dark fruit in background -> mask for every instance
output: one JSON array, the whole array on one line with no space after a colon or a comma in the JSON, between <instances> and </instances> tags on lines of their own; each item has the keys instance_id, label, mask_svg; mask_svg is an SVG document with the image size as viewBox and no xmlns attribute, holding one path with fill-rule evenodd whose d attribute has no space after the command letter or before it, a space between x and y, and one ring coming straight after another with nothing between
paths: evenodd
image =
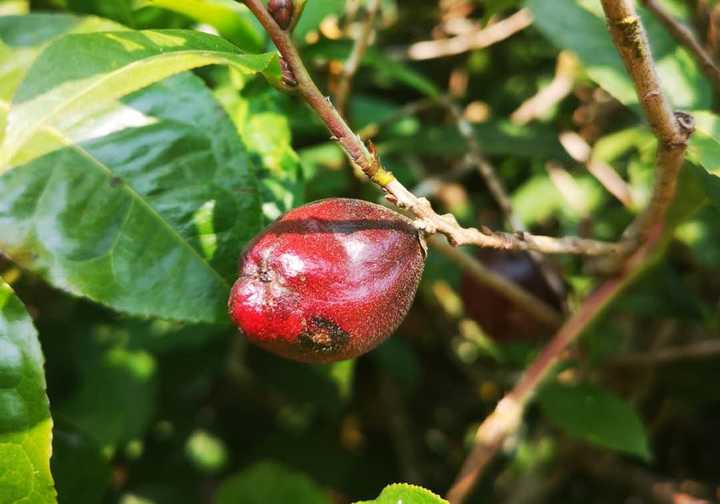
<instances>
[{"instance_id":1,"label":"dark fruit in background","mask_svg":"<svg viewBox=\"0 0 720 504\"><path fill-rule=\"evenodd\" d=\"M353 358L371 350L389 336L403 320L412 303L424 266L424 255L418 233L409 219L382 206L355 199L334 198L319 201L292 210L272 224L251 242L241 259L239 277L232 289L229 301L229 314L248 340L269 351L294 360L317 363Z\"/></svg>"},{"instance_id":2,"label":"dark fruit in background","mask_svg":"<svg viewBox=\"0 0 720 504\"><path fill-rule=\"evenodd\" d=\"M537 321L523 309L493 289L480 284L467 274L463 275L461 291L467 315L474 319L491 338L500 341L530 339L547 335L550 329ZM562 308L562 301L549 285L539 268L527 253L479 249L475 255L485 267L517 284L560 312Z\"/></svg>"}]
</instances>

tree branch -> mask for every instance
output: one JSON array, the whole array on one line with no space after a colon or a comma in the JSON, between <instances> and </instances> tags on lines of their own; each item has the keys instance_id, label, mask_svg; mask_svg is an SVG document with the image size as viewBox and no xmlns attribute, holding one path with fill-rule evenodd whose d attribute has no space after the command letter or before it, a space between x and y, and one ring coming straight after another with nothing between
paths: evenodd
<instances>
[{"instance_id":1,"label":"tree branch","mask_svg":"<svg viewBox=\"0 0 720 504\"><path fill-rule=\"evenodd\" d=\"M437 237L432 237L429 242L431 246L460 266L479 283L493 289L511 301L540 322L553 328L559 326L562 321L560 314L552 307L529 292L508 279L489 270L479 261L458 248L449 246L444 240Z\"/></svg>"},{"instance_id":2,"label":"tree branch","mask_svg":"<svg viewBox=\"0 0 720 504\"><path fill-rule=\"evenodd\" d=\"M694 121L690 115L683 113L673 113L669 102L662 92L645 31L631 1L627 0L602 0L602 5L606 15L611 35L626 68L634 83L640 104L659 143L657 155L655 184L649 205L626 231L625 237L632 246L636 246L646 239L647 235L656 225L664 223L666 212L675 195L678 174L684 160L688 139L694 129Z\"/></svg>"},{"instance_id":3,"label":"tree branch","mask_svg":"<svg viewBox=\"0 0 720 504\"><path fill-rule=\"evenodd\" d=\"M655 0L642 0L645 7L653 13L662 23L671 34L676 38L678 42L687 48L700 65L704 73L711 81L717 91L720 91L720 70L711 57L705 50L697 39L693 32L686 26L677 20L661 5Z\"/></svg>"},{"instance_id":4,"label":"tree branch","mask_svg":"<svg viewBox=\"0 0 720 504\"><path fill-rule=\"evenodd\" d=\"M603 284L585 300L577 312L562 326L542 352L533 362L513 389L500 401L491 415L486 418L477 430L474 447L466 459L454 483L448 492L447 497L451 504L461 504L468 496L478 478L506 441L520 426L526 408L538 387L550 373L566 350L621 292L640 268L660 237L660 228L656 228L649 241L639 248L626 262L623 269Z\"/></svg>"},{"instance_id":5,"label":"tree branch","mask_svg":"<svg viewBox=\"0 0 720 504\"><path fill-rule=\"evenodd\" d=\"M482 423L477 432L475 446L465 461L458 476L448 493L448 498L452 504L459 504L467 497L479 476L507 439L520 425L526 406L539 386L560 359L562 354L617 295L640 268L661 236L667 209L675 194L677 175L683 162L688 139L693 130L693 119L687 114L674 114L661 90L645 32L630 0L602 0L613 40L634 82L641 105L658 140L657 178L650 204L626 232L631 254L623 263L619 272L587 298L576 313L568 320L527 370L514 389L499 402L494 412Z\"/></svg>"},{"instance_id":6,"label":"tree branch","mask_svg":"<svg viewBox=\"0 0 720 504\"><path fill-rule=\"evenodd\" d=\"M523 250L547 253L563 253L593 255L603 255L620 254L624 249L623 245L573 237L555 238L519 233L514 234L494 232L488 229L462 228L452 214L438 215L426 199L416 197L389 172L382 167L376 153L371 151L351 129L333 105L319 89L310 76L288 32L278 25L260 0L243 0L270 36L282 57L283 65L292 78L292 83L307 103L321 119L354 165L358 166L372 181L385 191L387 199L400 208L407 209L415 215L418 228L429 234L440 233L447 237L452 245L470 244L482 247L504 250Z\"/></svg>"}]
</instances>

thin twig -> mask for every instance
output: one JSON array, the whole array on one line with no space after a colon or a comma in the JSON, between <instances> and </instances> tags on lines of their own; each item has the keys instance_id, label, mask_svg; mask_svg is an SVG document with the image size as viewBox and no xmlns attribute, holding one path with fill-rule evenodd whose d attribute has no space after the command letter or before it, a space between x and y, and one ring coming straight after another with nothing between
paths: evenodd
<instances>
[{"instance_id":1,"label":"thin twig","mask_svg":"<svg viewBox=\"0 0 720 504\"><path fill-rule=\"evenodd\" d=\"M563 50L559 55L557 61L555 75L552 81L546 86L541 89L533 96L524 102L511 114L510 118L513 123L523 125L546 114L552 107L556 105L571 93L575 82L578 66L577 58L571 53Z\"/></svg>"},{"instance_id":2,"label":"thin twig","mask_svg":"<svg viewBox=\"0 0 720 504\"><path fill-rule=\"evenodd\" d=\"M428 241L433 248L447 257L463 268L475 280L482 285L490 287L541 322L551 327L558 327L562 321L560 314L552 307L529 292L508 279L489 270L476 259L458 248L449 246L444 239L433 237Z\"/></svg>"},{"instance_id":3,"label":"thin twig","mask_svg":"<svg viewBox=\"0 0 720 504\"><path fill-rule=\"evenodd\" d=\"M575 458L578 467L605 484L609 482L621 485L638 494L649 501L659 504L711 504L711 501L704 498L691 495L682 486L687 486L675 481L662 479L643 468L628 463L618 457L606 455L602 458L581 456ZM696 483L692 485L693 493L703 493L709 495L712 490L705 488L703 484Z\"/></svg>"},{"instance_id":4,"label":"thin twig","mask_svg":"<svg viewBox=\"0 0 720 504\"><path fill-rule=\"evenodd\" d=\"M496 201L507 221L513 231L524 231L523 225L513 213L511 201L509 196L491 164L487 161L483 154L471 124L464 116L462 112L457 105L448 96L441 99L447 109L452 115L457 127L458 131L465 141L468 147L468 162L475 167L483 178L492 196Z\"/></svg>"},{"instance_id":5,"label":"thin twig","mask_svg":"<svg viewBox=\"0 0 720 504\"><path fill-rule=\"evenodd\" d=\"M484 180L491 194L500 208L511 230L516 233L527 233L525 226L516 215L513 210L510 197L501 180L497 175L495 168L490 164L484 156L480 145L476 137L472 126L455 103L449 97L441 99L454 118L458 130L468 146L467 161L476 168ZM548 284L559 300L565 301L564 288L563 282L559 275L552 269L541 254L531 251L530 256L531 260L536 263Z\"/></svg>"},{"instance_id":6,"label":"thin twig","mask_svg":"<svg viewBox=\"0 0 720 504\"><path fill-rule=\"evenodd\" d=\"M711 57L702 46L692 31L686 26L677 20L661 5L655 0L642 0L643 4L661 21L666 28L678 41L681 44L687 48L700 65L704 73L711 81L715 87L716 91L720 91L720 70Z\"/></svg>"},{"instance_id":7,"label":"thin twig","mask_svg":"<svg viewBox=\"0 0 720 504\"><path fill-rule=\"evenodd\" d=\"M465 500L485 468L498 452L504 443L517 429L521 422L526 408L538 387L559 361L566 350L603 311L608 304L616 298L643 264L647 256L660 236L659 230L626 261L622 270L613 277L605 282L585 300L579 309L559 330L542 352L534 361L517 384L498 404L494 412L483 421L476 434L474 447L466 459L454 483L448 492L447 497L451 504L460 504Z\"/></svg>"},{"instance_id":8,"label":"thin twig","mask_svg":"<svg viewBox=\"0 0 720 504\"><path fill-rule=\"evenodd\" d=\"M501 41L526 28L532 24L532 16L528 8L523 8L507 18L492 24L481 30L460 35L453 38L418 42L413 44L404 51L404 55L414 60L424 60L451 56L478 49L484 48Z\"/></svg>"},{"instance_id":9,"label":"thin twig","mask_svg":"<svg viewBox=\"0 0 720 504\"><path fill-rule=\"evenodd\" d=\"M339 111L344 114L346 110L347 101L349 97L353 78L362 60L369 45L371 37L374 31L375 19L381 4L380 0L369 0L367 7L367 14L362 26L361 32L356 39L349 57L344 64L337 85L335 95L336 105Z\"/></svg>"},{"instance_id":10,"label":"thin twig","mask_svg":"<svg viewBox=\"0 0 720 504\"><path fill-rule=\"evenodd\" d=\"M623 355L609 363L614 366L630 367L645 366L653 366L673 363L685 360L691 360L710 359L720 357L720 340L709 340L681 346L675 346L663 348L649 352L640 352Z\"/></svg>"},{"instance_id":11,"label":"thin twig","mask_svg":"<svg viewBox=\"0 0 720 504\"><path fill-rule=\"evenodd\" d=\"M602 5L606 15L610 32L616 47L634 83L640 104L659 143L657 153L655 185L649 205L625 232L625 239L634 247L646 239L647 234L657 225L664 222L667 209L675 196L678 173L683 163L689 137L694 129L694 121L690 115L682 113L673 113L669 102L662 92L647 38L644 28L632 2L628 0L602 0Z\"/></svg>"},{"instance_id":12,"label":"thin twig","mask_svg":"<svg viewBox=\"0 0 720 504\"><path fill-rule=\"evenodd\" d=\"M375 183L385 191L387 199L400 208L407 209L417 217L416 226L429 234L439 233L445 235L452 245L470 244L482 247L506 250L529 250L547 253L565 253L595 255L609 255L623 253L624 245L572 237L556 238L519 233L515 234L494 232L488 229L462 228L452 214L438 215L426 199L416 197L389 172L382 167L376 153L371 151L351 129L333 105L319 89L310 76L288 32L280 27L268 12L261 0L242 0L261 23L280 53L287 71L292 74L293 83L306 102L320 117L353 164L357 166Z\"/></svg>"},{"instance_id":13,"label":"thin twig","mask_svg":"<svg viewBox=\"0 0 720 504\"><path fill-rule=\"evenodd\" d=\"M605 163L592 158L592 150L590 146L581 136L572 131L567 131L559 134L559 139L566 152L577 162L585 165L588 171L617 199L627 208L634 208L634 203L632 193L628 185L618 174L612 167Z\"/></svg>"}]
</instances>

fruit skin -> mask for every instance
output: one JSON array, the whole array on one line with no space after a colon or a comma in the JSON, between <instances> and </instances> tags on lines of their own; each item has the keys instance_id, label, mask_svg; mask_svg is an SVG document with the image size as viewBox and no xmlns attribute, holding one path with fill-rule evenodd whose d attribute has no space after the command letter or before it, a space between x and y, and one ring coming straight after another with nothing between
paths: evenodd
<instances>
[{"instance_id":1,"label":"fruit skin","mask_svg":"<svg viewBox=\"0 0 720 504\"><path fill-rule=\"evenodd\" d=\"M228 305L230 316L248 340L269 351L289 359L312 363L330 362L352 358L367 352L382 342L398 327L410 308L424 267L424 253L418 232L410 220L387 208L360 200L334 198L319 201L294 209L272 224L251 242L240 261L240 274L232 289Z\"/></svg>"},{"instance_id":2,"label":"fruit skin","mask_svg":"<svg viewBox=\"0 0 720 504\"><path fill-rule=\"evenodd\" d=\"M498 341L526 340L548 335L550 328L537 322L533 317L495 290L480 284L466 273L462 280L461 293L467 314L477 322L489 336ZM475 255L487 269L512 281L556 309L562 312L562 302L546 281L538 267L526 252L515 252L479 249Z\"/></svg>"}]
</instances>

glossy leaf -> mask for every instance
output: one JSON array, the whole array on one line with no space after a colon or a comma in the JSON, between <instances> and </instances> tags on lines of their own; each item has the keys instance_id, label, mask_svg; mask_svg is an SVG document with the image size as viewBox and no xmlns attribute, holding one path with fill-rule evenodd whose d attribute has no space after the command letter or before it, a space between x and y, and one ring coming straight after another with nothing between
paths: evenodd
<instances>
[{"instance_id":1,"label":"glossy leaf","mask_svg":"<svg viewBox=\"0 0 720 504\"><path fill-rule=\"evenodd\" d=\"M247 7L240 3L233 0L141 0L135 7L153 6L167 9L189 17L197 21L211 26L217 29L219 34L242 49L252 52L258 52L262 50L265 38L261 27Z\"/></svg>"},{"instance_id":2,"label":"glossy leaf","mask_svg":"<svg viewBox=\"0 0 720 504\"><path fill-rule=\"evenodd\" d=\"M447 504L448 501L428 490L416 485L400 483L387 486L375 500L358 502L354 504L396 504L400 503L417 504Z\"/></svg>"},{"instance_id":3,"label":"glossy leaf","mask_svg":"<svg viewBox=\"0 0 720 504\"><path fill-rule=\"evenodd\" d=\"M610 38L599 1L593 0L528 0L527 5L532 11L536 26L558 47L571 50L578 55L592 79L621 102L639 110L637 97L632 83ZM664 91L677 109L708 108L712 102L712 90L690 54L676 42L663 26L651 15L640 8L643 23L646 28Z\"/></svg>"},{"instance_id":4,"label":"glossy leaf","mask_svg":"<svg viewBox=\"0 0 720 504\"><path fill-rule=\"evenodd\" d=\"M247 504L283 504L291 502L295 504L327 504L331 502L329 496L315 483L304 475L279 464L271 462L261 462L225 480L218 489L215 504L234 504L240 502Z\"/></svg>"},{"instance_id":5,"label":"glossy leaf","mask_svg":"<svg viewBox=\"0 0 720 504\"><path fill-rule=\"evenodd\" d=\"M650 458L648 439L642 422L631 405L613 394L590 385L585 384L570 386L551 384L543 388L538 397L540 406L546 417L555 425L569 434L597 445L617 451L634 455L646 460Z\"/></svg>"},{"instance_id":6,"label":"glossy leaf","mask_svg":"<svg viewBox=\"0 0 720 504\"><path fill-rule=\"evenodd\" d=\"M23 267L38 272L56 286L132 314L190 321L222 322L226 320L226 296L235 271L235 262L243 244L258 231L262 223L258 195L252 164L230 121L198 78L184 74L134 94L90 124L89 132L109 132L109 134L51 152L0 177L0 249Z\"/></svg>"},{"instance_id":7,"label":"glossy leaf","mask_svg":"<svg viewBox=\"0 0 720 504\"><path fill-rule=\"evenodd\" d=\"M16 503L50 504L57 500L50 468L52 425L48 403L43 365L44 361L37 335L31 319L24 306L5 282L0 278L0 503Z\"/></svg>"},{"instance_id":8,"label":"glossy leaf","mask_svg":"<svg viewBox=\"0 0 720 504\"><path fill-rule=\"evenodd\" d=\"M34 63L15 94L8 117L8 125L0 157L0 173L7 169L22 148L36 136L49 129L64 132L87 120L116 100L151 84L188 69L213 64L228 64L243 72L252 73L266 70L275 58L270 54L252 55L240 54L235 46L221 38L199 32L179 30L142 31L125 31L67 35L51 43ZM71 55L73 65L65 64Z\"/></svg>"},{"instance_id":9,"label":"glossy leaf","mask_svg":"<svg viewBox=\"0 0 720 504\"><path fill-rule=\"evenodd\" d=\"M6 116L10 109L10 101L15 91L39 53L45 45L54 39L68 33L80 33L104 30L118 30L122 29L121 25L103 19L92 17L82 18L70 15L60 14L33 14L24 16L10 16L0 17L0 146L3 141L5 130Z\"/></svg>"}]
</instances>

